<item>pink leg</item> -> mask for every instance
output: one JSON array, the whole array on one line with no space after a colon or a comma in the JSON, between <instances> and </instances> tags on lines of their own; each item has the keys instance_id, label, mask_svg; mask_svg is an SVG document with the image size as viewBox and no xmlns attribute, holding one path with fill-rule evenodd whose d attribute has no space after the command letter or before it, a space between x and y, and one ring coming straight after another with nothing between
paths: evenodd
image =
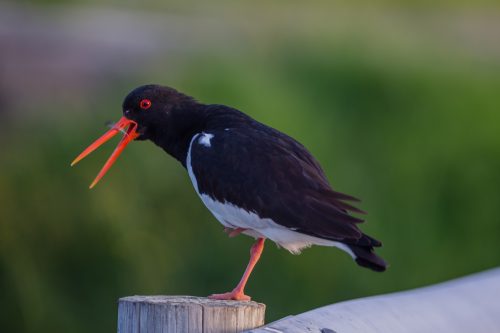
<instances>
[{"instance_id":1,"label":"pink leg","mask_svg":"<svg viewBox=\"0 0 500 333\"><path fill-rule=\"evenodd\" d=\"M244 289L250 275L252 271L259 259L263 250L265 238L259 238L254 244L251 248L250 253L251 257L246 269L240 281L236 287L231 292L220 294L213 294L208 297L212 299L227 300L231 300L248 301L252 298L244 294Z\"/></svg>"},{"instance_id":2,"label":"pink leg","mask_svg":"<svg viewBox=\"0 0 500 333\"><path fill-rule=\"evenodd\" d=\"M235 229L226 227L224 228L224 232L228 234L228 236L232 238L237 236L243 232L247 230L248 229L243 228L239 228L239 227Z\"/></svg>"}]
</instances>

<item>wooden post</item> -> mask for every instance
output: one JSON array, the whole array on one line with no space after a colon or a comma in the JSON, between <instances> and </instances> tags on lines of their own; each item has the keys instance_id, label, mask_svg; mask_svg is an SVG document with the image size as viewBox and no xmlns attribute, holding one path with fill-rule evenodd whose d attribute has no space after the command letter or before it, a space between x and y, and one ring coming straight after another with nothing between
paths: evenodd
<instances>
[{"instance_id":1,"label":"wooden post","mask_svg":"<svg viewBox=\"0 0 500 333\"><path fill-rule=\"evenodd\" d=\"M188 296L131 296L119 299L118 310L118 333L234 333L256 328L264 324L265 304L253 302L225 301L213 300L207 298Z\"/></svg>"}]
</instances>

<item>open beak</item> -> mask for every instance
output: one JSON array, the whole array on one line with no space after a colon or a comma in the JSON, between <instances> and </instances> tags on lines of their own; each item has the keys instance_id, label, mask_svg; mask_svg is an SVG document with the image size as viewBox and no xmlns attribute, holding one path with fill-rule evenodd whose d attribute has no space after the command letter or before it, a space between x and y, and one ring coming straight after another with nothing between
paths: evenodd
<instances>
[{"instance_id":1,"label":"open beak","mask_svg":"<svg viewBox=\"0 0 500 333\"><path fill-rule=\"evenodd\" d=\"M124 134L117 146L100 171L97 176L91 184L89 188L93 188L97 183L106 173L110 168L127 145L141 134L136 131L138 124L134 121L130 120L124 117L122 117L111 129L94 142L81 153L71 164L71 167L81 160L117 134L121 132Z\"/></svg>"}]
</instances>

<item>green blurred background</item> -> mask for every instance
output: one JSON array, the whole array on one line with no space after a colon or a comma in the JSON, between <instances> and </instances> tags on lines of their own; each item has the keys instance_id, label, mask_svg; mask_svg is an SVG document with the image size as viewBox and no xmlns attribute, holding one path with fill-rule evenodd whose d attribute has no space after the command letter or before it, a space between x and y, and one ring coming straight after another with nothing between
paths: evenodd
<instances>
[{"instance_id":1,"label":"green blurred background","mask_svg":"<svg viewBox=\"0 0 500 333\"><path fill-rule=\"evenodd\" d=\"M392 265L386 273L379 274L357 267L347 255L334 249L315 247L296 257L269 243L248 285L248 293L268 306L267 321L343 300L423 286L493 267L500 264L500 6L493 1L385 2L277 1L72 1L57 0L0 2L0 320L4 332L108 332L116 330L117 297L138 294L178 294L201 295L226 291L234 286L244 269L252 240L246 237L228 238L195 194L184 168L149 142L132 143L109 174L90 192L87 187L115 145L110 143L72 169L68 164L81 150L107 129L104 122L120 118L122 98L133 88L148 82L172 86L207 103L228 104L300 140L318 158L335 188L364 199L360 207L370 212L364 230L385 243L379 252Z\"/></svg>"}]
</instances>

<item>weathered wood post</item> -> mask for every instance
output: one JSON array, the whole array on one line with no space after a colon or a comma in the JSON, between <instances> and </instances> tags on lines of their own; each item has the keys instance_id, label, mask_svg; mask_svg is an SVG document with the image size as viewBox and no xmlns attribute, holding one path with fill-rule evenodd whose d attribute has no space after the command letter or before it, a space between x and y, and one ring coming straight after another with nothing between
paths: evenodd
<instances>
[{"instance_id":1,"label":"weathered wood post","mask_svg":"<svg viewBox=\"0 0 500 333\"><path fill-rule=\"evenodd\" d=\"M265 305L260 303L252 302L225 301L213 300L207 298L188 296L131 296L119 299L118 310L118 333L234 333L259 327L264 325Z\"/></svg>"}]
</instances>

